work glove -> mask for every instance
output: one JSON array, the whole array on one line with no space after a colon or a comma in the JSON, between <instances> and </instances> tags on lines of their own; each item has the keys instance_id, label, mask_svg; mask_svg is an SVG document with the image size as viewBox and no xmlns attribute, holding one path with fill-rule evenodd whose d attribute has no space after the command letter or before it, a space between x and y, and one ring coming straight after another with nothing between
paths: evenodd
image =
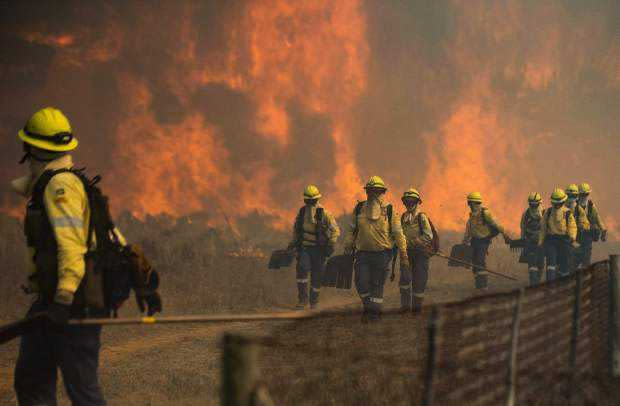
<instances>
[{"instance_id":1,"label":"work glove","mask_svg":"<svg viewBox=\"0 0 620 406\"><path fill-rule=\"evenodd\" d=\"M606 242L607 240L607 230L603 230L601 233L601 240L602 242Z\"/></svg>"},{"instance_id":2,"label":"work glove","mask_svg":"<svg viewBox=\"0 0 620 406\"><path fill-rule=\"evenodd\" d=\"M136 301L139 308L143 314L146 310L149 317L158 312L162 312L163 308L161 297L157 291L159 284L159 277L156 270L151 270L148 280L143 288L139 288L135 290Z\"/></svg>"},{"instance_id":3,"label":"work glove","mask_svg":"<svg viewBox=\"0 0 620 406\"><path fill-rule=\"evenodd\" d=\"M510 236L507 234L503 234L503 237L505 244L510 244L511 240Z\"/></svg>"},{"instance_id":4,"label":"work glove","mask_svg":"<svg viewBox=\"0 0 620 406\"><path fill-rule=\"evenodd\" d=\"M292 252L296 251L297 248L295 243L293 242L291 242L287 247L286 251Z\"/></svg>"},{"instance_id":5,"label":"work glove","mask_svg":"<svg viewBox=\"0 0 620 406\"><path fill-rule=\"evenodd\" d=\"M410 268L410 264L408 256L404 255L401 254L400 259L400 265L401 269L406 268Z\"/></svg>"},{"instance_id":6,"label":"work glove","mask_svg":"<svg viewBox=\"0 0 620 406\"><path fill-rule=\"evenodd\" d=\"M571 244L572 247L575 248L579 248L580 246L580 244L576 241L572 241Z\"/></svg>"},{"instance_id":7,"label":"work glove","mask_svg":"<svg viewBox=\"0 0 620 406\"><path fill-rule=\"evenodd\" d=\"M328 244L325 249L325 253L326 257L331 257L334 253L335 252L335 248L333 244Z\"/></svg>"},{"instance_id":8,"label":"work glove","mask_svg":"<svg viewBox=\"0 0 620 406\"><path fill-rule=\"evenodd\" d=\"M343 253L344 251L344 255L352 255L353 253L354 248L351 246L347 246L346 248L345 246Z\"/></svg>"},{"instance_id":9,"label":"work glove","mask_svg":"<svg viewBox=\"0 0 620 406\"><path fill-rule=\"evenodd\" d=\"M53 302L49 307L47 311L47 316L49 320L56 324L63 325L67 324L70 317L70 306L64 304Z\"/></svg>"}]
</instances>

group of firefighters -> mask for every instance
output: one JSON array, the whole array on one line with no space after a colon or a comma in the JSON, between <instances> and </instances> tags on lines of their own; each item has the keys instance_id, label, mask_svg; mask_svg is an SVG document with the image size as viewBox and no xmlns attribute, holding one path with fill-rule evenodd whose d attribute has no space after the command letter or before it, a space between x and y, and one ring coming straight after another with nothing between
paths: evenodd
<instances>
[{"instance_id":1,"label":"group of firefighters","mask_svg":"<svg viewBox=\"0 0 620 406\"><path fill-rule=\"evenodd\" d=\"M105 405L97 377L101 327L69 325L69 318L89 316L88 311L75 298L89 288L85 258L97 251L91 227L93 210L91 197L85 190L93 185L85 183L74 170L70 153L79 145L67 117L58 109L47 107L33 114L18 134L24 148L24 155L20 163L28 163L29 175L12 181L13 188L29 200L25 225L28 249L29 286L24 289L38 295L28 314L44 313L49 321L23 334L15 370L15 387L19 403L25 405L56 404L57 367L61 369L65 386L73 404L88 405ZM365 185L367 200L356 205L344 236L344 253L355 256L355 284L364 308L364 322L380 319L387 271L395 252L400 256L400 281L401 307L403 311L420 311L423 302L436 233L428 215L419 209L423 199L416 189L407 189L401 198L406 211L401 215L385 198L386 186L381 177L373 176ZM590 186L584 183L579 187L571 185L565 190L556 189L551 196L552 207L542 211L540 194L532 193L521 223L522 237L525 241L531 282L538 284L546 257L548 280L566 274L576 267L589 265L593 240L606 239L606 229L590 197ZM295 221L293 241L289 248L297 253L297 282L300 307L317 306L326 259L333 254L340 230L333 216L320 205L321 194L317 187L310 185L304 191L304 204ZM491 239L499 234L510 240L503 227L496 222L488 209L483 207L480 192L468 194L467 201L471 210L463 242L471 244L476 287L483 289L487 287L486 258ZM150 314L161 310L161 300L157 294L135 291L139 304L146 300Z\"/></svg>"},{"instance_id":2,"label":"group of firefighters","mask_svg":"<svg viewBox=\"0 0 620 406\"><path fill-rule=\"evenodd\" d=\"M346 228L344 238L344 255L354 255L355 284L363 306L363 321L377 321L381 316L384 286L394 254L400 255L400 279L401 312L419 312L422 306L429 275L429 260L433 255L434 228L427 214L420 210L422 199L418 190L411 188L405 191L401 199L405 209L402 217L385 198L387 187L380 177L372 176L365 186L367 200L358 203ZM580 185L572 184L565 189L555 189L551 195L551 206L543 211L542 200L540 193L531 193L528 198L528 207L522 215L520 240L524 258L528 265L530 284L539 284L546 264L546 280L552 280L590 264L593 241L606 240L607 231L595 205L590 198L591 188L586 182ZM321 194L316 186L310 185L304 189L304 205L297 216L289 249L297 252L297 266L298 308L304 309L308 303L308 281L310 285L309 306L317 308L326 259L333 254L340 230L333 216L320 205ZM470 246L475 285L479 289L486 289L488 273L486 263L489 247L494 237L501 234L508 245L513 240L502 226L496 221L488 208L484 207L481 192L472 192L466 197L470 212L465 228L463 243Z\"/></svg>"}]
</instances>

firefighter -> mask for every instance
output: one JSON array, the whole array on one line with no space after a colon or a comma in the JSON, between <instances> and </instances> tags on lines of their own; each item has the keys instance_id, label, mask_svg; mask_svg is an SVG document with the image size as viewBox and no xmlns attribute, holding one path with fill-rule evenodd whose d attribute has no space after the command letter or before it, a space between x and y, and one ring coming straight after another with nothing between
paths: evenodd
<instances>
[{"instance_id":1,"label":"firefighter","mask_svg":"<svg viewBox=\"0 0 620 406\"><path fill-rule=\"evenodd\" d=\"M590 231L582 234L579 242L581 246L580 266L586 267L590 265L591 261L592 247L592 242L600 240L604 242L607 240L607 230L597 208L590 198L591 189L590 185L586 183L582 183L579 187L579 197L578 204L585 210L588 221L590 225Z\"/></svg>"},{"instance_id":2,"label":"firefighter","mask_svg":"<svg viewBox=\"0 0 620 406\"><path fill-rule=\"evenodd\" d=\"M429 260L432 253L433 230L426 214L420 211L419 207L422 203L420 193L414 188L409 188L401 197L406 210L401 219L402 228L407 241L408 256L411 266L407 268L401 267L399 284L401 297L401 312L405 313L412 310L416 313L420 311L423 304L425 291L428 282Z\"/></svg>"},{"instance_id":3,"label":"firefighter","mask_svg":"<svg viewBox=\"0 0 620 406\"><path fill-rule=\"evenodd\" d=\"M87 245L90 213L89 203L82 181L71 172L63 172L52 177L42 191L42 207L31 199L28 206L25 224L26 238L28 245L28 261L30 265L29 288L37 294L37 299L29 310L29 315L45 311L49 320L23 336L20 344L19 355L16 363L14 384L19 404L27 405L49 405L56 404L57 367L61 370L67 394L74 405L101 405L105 403L98 381L98 369L101 326L68 326L68 318L85 317L84 308L74 302L74 297L85 273L85 255L89 249ZM41 187L39 181L49 171L74 167L70 153L78 144L68 120L60 110L48 107L33 114L18 134L23 143L25 154L20 163L28 162L30 172L28 176L14 180L11 185L19 193L29 198Z\"/></svg>"},{"instance_id":4,"label":"firefighter","mask_svg":"<svg viewBox=\"0 0 620 406\"><path fill-rule=\"evenodd\" d=\"M542 220L542 210L541 206L542 198L539 193L533 192L528 196L528 207L522 216L520 225L521 231L521 239L526 241L526 246L524 249L524 254L527 259L530 285L534 285L539 284L544 266L544 253L542 249L538 247L538 242Z\"/></svg>"},{"instance_id":5,"label":"firefighter","mask_svg":"<svg viewBox=\"0 0 620 406\"><path fill-rule=\"evenodd\" d=\"M319 204L319 200L322 196L318 188L312 184L304 189L303 197L305 205L300 209L293 227L293 239L288 248L297 252L297 265L298 309L304 309L308 302L308 275L310 275L310 291L309 300L311 308L316 308L318 305L323 273L326 259L333 254L335 245L340 233L339 228L333 216Z\"/></svg>"},{"instance_id":6,"label":"firefighter","mask_svg":"<svg viewBox=\"0 0 620 406\"><path fill-rule=\"evenodd\" d=\"M576 242L577 234L577 226L572 211L565 206L567 199L566 193L560 188L556 188L551 196L551 207L546 209L543 213L543 219L538 242L539 247L544 248L547 264L547 268L546 281L554 280L559 275L567 275L569 271L569 259L571 247L578 248L578 243Z\"/></svg>"},{"instance_id":7,"label":"firefighter","mask_svg":"<svg viewBox=\"0 0 620 406\"><path fill-rule=\"evenodd\" d=\"M482 206L482 195L478 192L472 192L467 197L467 203L470 208L470 212L466 227L463 243L471 245L472 251L472 261L474 266L473 270L475 277L475 287L478 289L487 289L487 282L486 260L488 253L488 248L494 237L501 233L504 238L505 242L509 242L509 237L502 226L496 222L488 208Z\"/></svg>"},{"instance_id":8,"label":"firefighter","mask_svg":"<svg viewBox=\"0 0 620 406\"><path fill-rule=\"evenodd\" d=\"M566 206L571 210L575 219L577 227L577 241L580 245L579 248L570 247L569 266L569 272L573 272L577 269L580 269L583 261L583 247L580 243L584 240L584 236L590 232L590 224L586 214L586 210L582 206L578 204L579 194L579 190L577 184L571 184L565 188L565 192L567 196Z\"/></svg>"},{"instance_id":9,"label":"firefighter","mask_svg":"<svg viewBox=\"0 0 620 406\"><path fill-rule=\"evenodd\" d=\"M393 247L396 246L400 256L401 269L409 267L409 262L406 241L401 225L400 217L392 205L385 201L385 193L387 189L383 180L377 176L372 176L365 186L367 200L357 204L353 212L352 221L347 230L344 247L346 254L355 253L355 284L363 306L362 322L380 320L382 309L384 285L393 256Z\"/></svg>"}]
</instances>

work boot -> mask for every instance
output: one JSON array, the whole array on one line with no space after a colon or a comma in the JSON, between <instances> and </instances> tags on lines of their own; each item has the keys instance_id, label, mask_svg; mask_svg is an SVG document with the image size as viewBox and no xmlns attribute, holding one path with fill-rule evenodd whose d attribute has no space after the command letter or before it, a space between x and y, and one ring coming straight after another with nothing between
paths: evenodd
<instances>
[{"instance_id":1,"label":"work boot","mask_svg":"<svg viewBox=\"0 0 620 406\"><path fill-rule=\"evenodd\" d=\"M536 268L530 268L529 273L529 280L530 286L534 286L539 284L541 280L541 271Z\"/></svg>"},{"instance_id":2,"label":"work boot","mask_svg":"<svg viewBox=\"0 0 620 406\"><path fill-rule=\"evenodd\" d=\"M412 310L411 309L412 298L411 295L411 287L407 287L409 288L400 288L401 300L401 306L399 312L400 313L407 313Z\"/></svg>"},{"instance_id":3,"label":"work boot","mask_svg":"<svg viewBox=\"0 0 620 406\"><path fill-rule=\"evenodd\" d=\"M413 305L412 309L413 313L419 313L421 312L424 300L424 298L419 296L415 296L414 294L413 299Z\"/></svg>"}]
</instances>

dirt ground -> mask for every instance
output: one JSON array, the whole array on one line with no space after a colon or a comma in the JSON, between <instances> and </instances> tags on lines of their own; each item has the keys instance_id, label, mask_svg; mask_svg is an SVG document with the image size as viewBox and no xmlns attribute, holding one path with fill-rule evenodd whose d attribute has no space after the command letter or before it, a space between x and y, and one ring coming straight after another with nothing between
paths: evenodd
<instances>
[{"instance_id":1,"label":"dirt ground","mask_svg":"<svg viewBox=\"0 0 620 406\"><path fill-rule=\"evenodd\" d=\"M225 331L256 336L266 336L277 327L281 327L285 322L258 322L209 325L192 325L120 327L107 327L103 331L100 371L100 381L109 405L174 405L219 404L220 364L220 338ZM448 268L443 259L435 258L431 262L432 272L427 292L427 304L462 299L477 294L473 286L471 271L460 268ZM495 249L489 262L494 268L519 278L519 282L490 277L490 292L512 289L527 284L527 272L523 266L515 266L515 257ZM13 388L13 370L17 353L18 339L0 348L0 404L16 404ZM324 289L322 295L322 308L327 309L347 307L356 308L360 304L354 290L340 291L333 289ZM277 301L291 304L254 309L258 311L284 311L292 308L295 289L294 280L294 269L279 270L290 282L290 294ZM387 283L385 308L396 308L399 304L397 281ZM59 400L61 405L70 404L59 379ZM178 314L183 312L175 307L173 313ZM263 268L255 272L269 272Z\"/></svg>"}]
</instances>

